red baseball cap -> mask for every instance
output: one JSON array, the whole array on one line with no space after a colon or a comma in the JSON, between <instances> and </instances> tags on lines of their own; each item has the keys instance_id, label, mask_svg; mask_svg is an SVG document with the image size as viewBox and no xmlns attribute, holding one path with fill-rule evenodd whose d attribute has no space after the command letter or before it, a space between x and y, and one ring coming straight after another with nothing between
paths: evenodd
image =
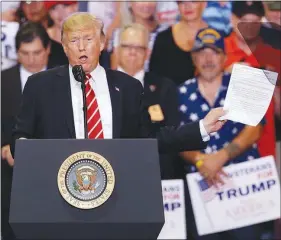
<instances>
[{"instance_id":1,"label":"red baseball cap","mask_svg":"<svg viewBox=\"0 0 281 240\"><path fill-rule=\"evenodd\" d=\"M59 4L68 5L74 4L78 2L76 1L46 1L44 2L46 10L48 11L54 6Z\"/></svg>"}]
</instances>

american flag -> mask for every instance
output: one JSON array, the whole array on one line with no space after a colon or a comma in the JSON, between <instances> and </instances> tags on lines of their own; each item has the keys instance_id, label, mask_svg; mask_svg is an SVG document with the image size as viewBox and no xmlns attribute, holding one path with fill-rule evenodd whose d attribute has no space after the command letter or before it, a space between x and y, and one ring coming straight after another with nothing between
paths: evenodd
<instances>
[{"instance_id":1,"label":"american flag","mask_svg":"<svg viewBox=\"0 0 281 240\"><path fill-rule=\"evenodd\" d=\"M206 179L202 178L204 179L197 181L200 191L202 198L204 202L208 202L214 199L216 195L216 192L213 186L210 186L206 180Z\"/></svg>"}]
</instances>

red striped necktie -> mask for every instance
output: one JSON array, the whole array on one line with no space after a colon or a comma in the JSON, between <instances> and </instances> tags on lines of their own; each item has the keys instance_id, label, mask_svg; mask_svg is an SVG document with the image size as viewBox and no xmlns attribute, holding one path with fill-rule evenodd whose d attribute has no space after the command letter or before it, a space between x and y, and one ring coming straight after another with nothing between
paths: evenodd
<instances>
[{"instance_id":1,"label":"red striped necktie","mask_svg":"<svg viewBox=\"0 0 281 240\"><path fill-rule=\"evenodd\" d=\"M99 109L97 100L94 91L90 85L91 74L87 74L86 77L85 87L86 95L87 115L87 120L88 138L91 139L103 139L104 137Z\"/></svg>"}]
</instances>

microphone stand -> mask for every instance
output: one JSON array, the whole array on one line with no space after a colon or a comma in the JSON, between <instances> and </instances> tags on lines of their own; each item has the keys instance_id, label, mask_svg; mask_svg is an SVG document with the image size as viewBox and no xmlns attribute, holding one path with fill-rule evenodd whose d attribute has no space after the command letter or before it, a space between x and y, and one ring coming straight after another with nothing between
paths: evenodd
<instances>
[{"instance_id":1,"label":"microphone stand","mask_svg":"<svg viewBox=\"0 0 281 240\"><path fill-rule=\"evenodd\" d=\"M81 83L81 87L83 99L83 104L84 122L84 131L85 139L88 139L87 119L87 111L86 98L86 94L85 87L86 89L85 82L86 76L84 71L82 65L74 65L72 69L73 77L74 75L75 80Z\"/></svg>"},{"instance_id":2,"label":"microphone stand","mask_svg":"<svg viewBox=\"0 0 281 240\"><path fill-rule=\"evenodd\" d=\"M88 135L87 122L87 113L86 98L85 84L85 80L84 80L82 81L81 82L81 86L83 98L83 105L84 121L84 129L85 139L88 139Z\"/></svg>"}]
</instances>

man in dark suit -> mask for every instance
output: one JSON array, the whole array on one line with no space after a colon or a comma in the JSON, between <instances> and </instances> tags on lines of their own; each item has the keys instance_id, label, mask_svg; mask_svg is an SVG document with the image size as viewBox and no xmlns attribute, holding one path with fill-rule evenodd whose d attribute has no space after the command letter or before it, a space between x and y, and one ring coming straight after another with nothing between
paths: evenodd
<instances>
[{"instance_id":1,"label":"man in dark suit","mask_svg":"<svg viewBox=\"0 0 281 240\"><path fill-rule=\"evenodd\" d=\"M70 64L69 66L64 66L30 76L25 88L23 98L23 104L15 126L14 139L23 138L53 139L70 138L84 138L83 104L81 90L81 83L76 81L72 73L73 65L81 65L86 74L85 84L87 112L87 127L89 139L108 138L130 138L153 137L153 133L148 115L143 106L142 100L143 96L143 89L139 81L122 72L110 70L105 71L98 63L99 56L104 47L104 38L101 21L88 13L76 13L67 18L63 25L62 43ZM192 150L205 148L204 140L209 138L209 133L219 130L224 122L217 120L226 113L220 108L212 110L204 119L198 122L178 128L172 127L162 129L157 135L159 152L176 152L184 150Z\"/></svg>"},{"instance_id":2,"label":"man in dark suit","mask_svg":"<svg viewBox=\"0 0 281 240\"><path fill-rule=\"evenodd\" d=\"M15 122L15 118L19 111L22 98L22 92L29 76L35 73L45 70L46 68L50 51L49 46L50 40L46 31L40 24L32 23L25 23L19 30L16 36L16 47L19 64L11 68L1 72L1 99L2 103L1 112L1 156L3 161L1 161L1 167L2 176L1 180L2 190L2 236L6 239L12 239L10 229L8 223L8 214L12 175L12 168L14 161L10 151L10 144L12 136L12 129Z\"/></svg>"},{"instance_id":3,"label":"man in dark suit","mask_svg":"<svg viewBox=\"0 0 281 240\"><path fill-rule=\"evenodd\" d=\"M266 20L262 25L260 30L260 34L263 40L268 44L277 49L281 49L281 2L279 1L264 1L265 16L265 20Z\"/></svg>"},{"instance_id":4,"label":"man in dark suit","mask_svg":"<svg viewBox=\"0 0 281 240\"><path fill-rule=\"evenodd\" d=\"M144 97L143 101L144 107L149 114L150 119L155 135L160 131L161 127L168 126L179 126L178 100L177 87L172 81L166 78L160 77L152 72L145 72L144 68L145 62L149 54L148 46L149 42L149 31L142 25L134 23L135 24L128 25L121 29L119 43L117 50L118 58L119 60L117 70L126 73L131 76L140 81L144 89ZM161 175L162 179L168 179L181 178L183 175L183 163L177 154L161 154L160 159Z\"/></svg>"}]
</instances>

